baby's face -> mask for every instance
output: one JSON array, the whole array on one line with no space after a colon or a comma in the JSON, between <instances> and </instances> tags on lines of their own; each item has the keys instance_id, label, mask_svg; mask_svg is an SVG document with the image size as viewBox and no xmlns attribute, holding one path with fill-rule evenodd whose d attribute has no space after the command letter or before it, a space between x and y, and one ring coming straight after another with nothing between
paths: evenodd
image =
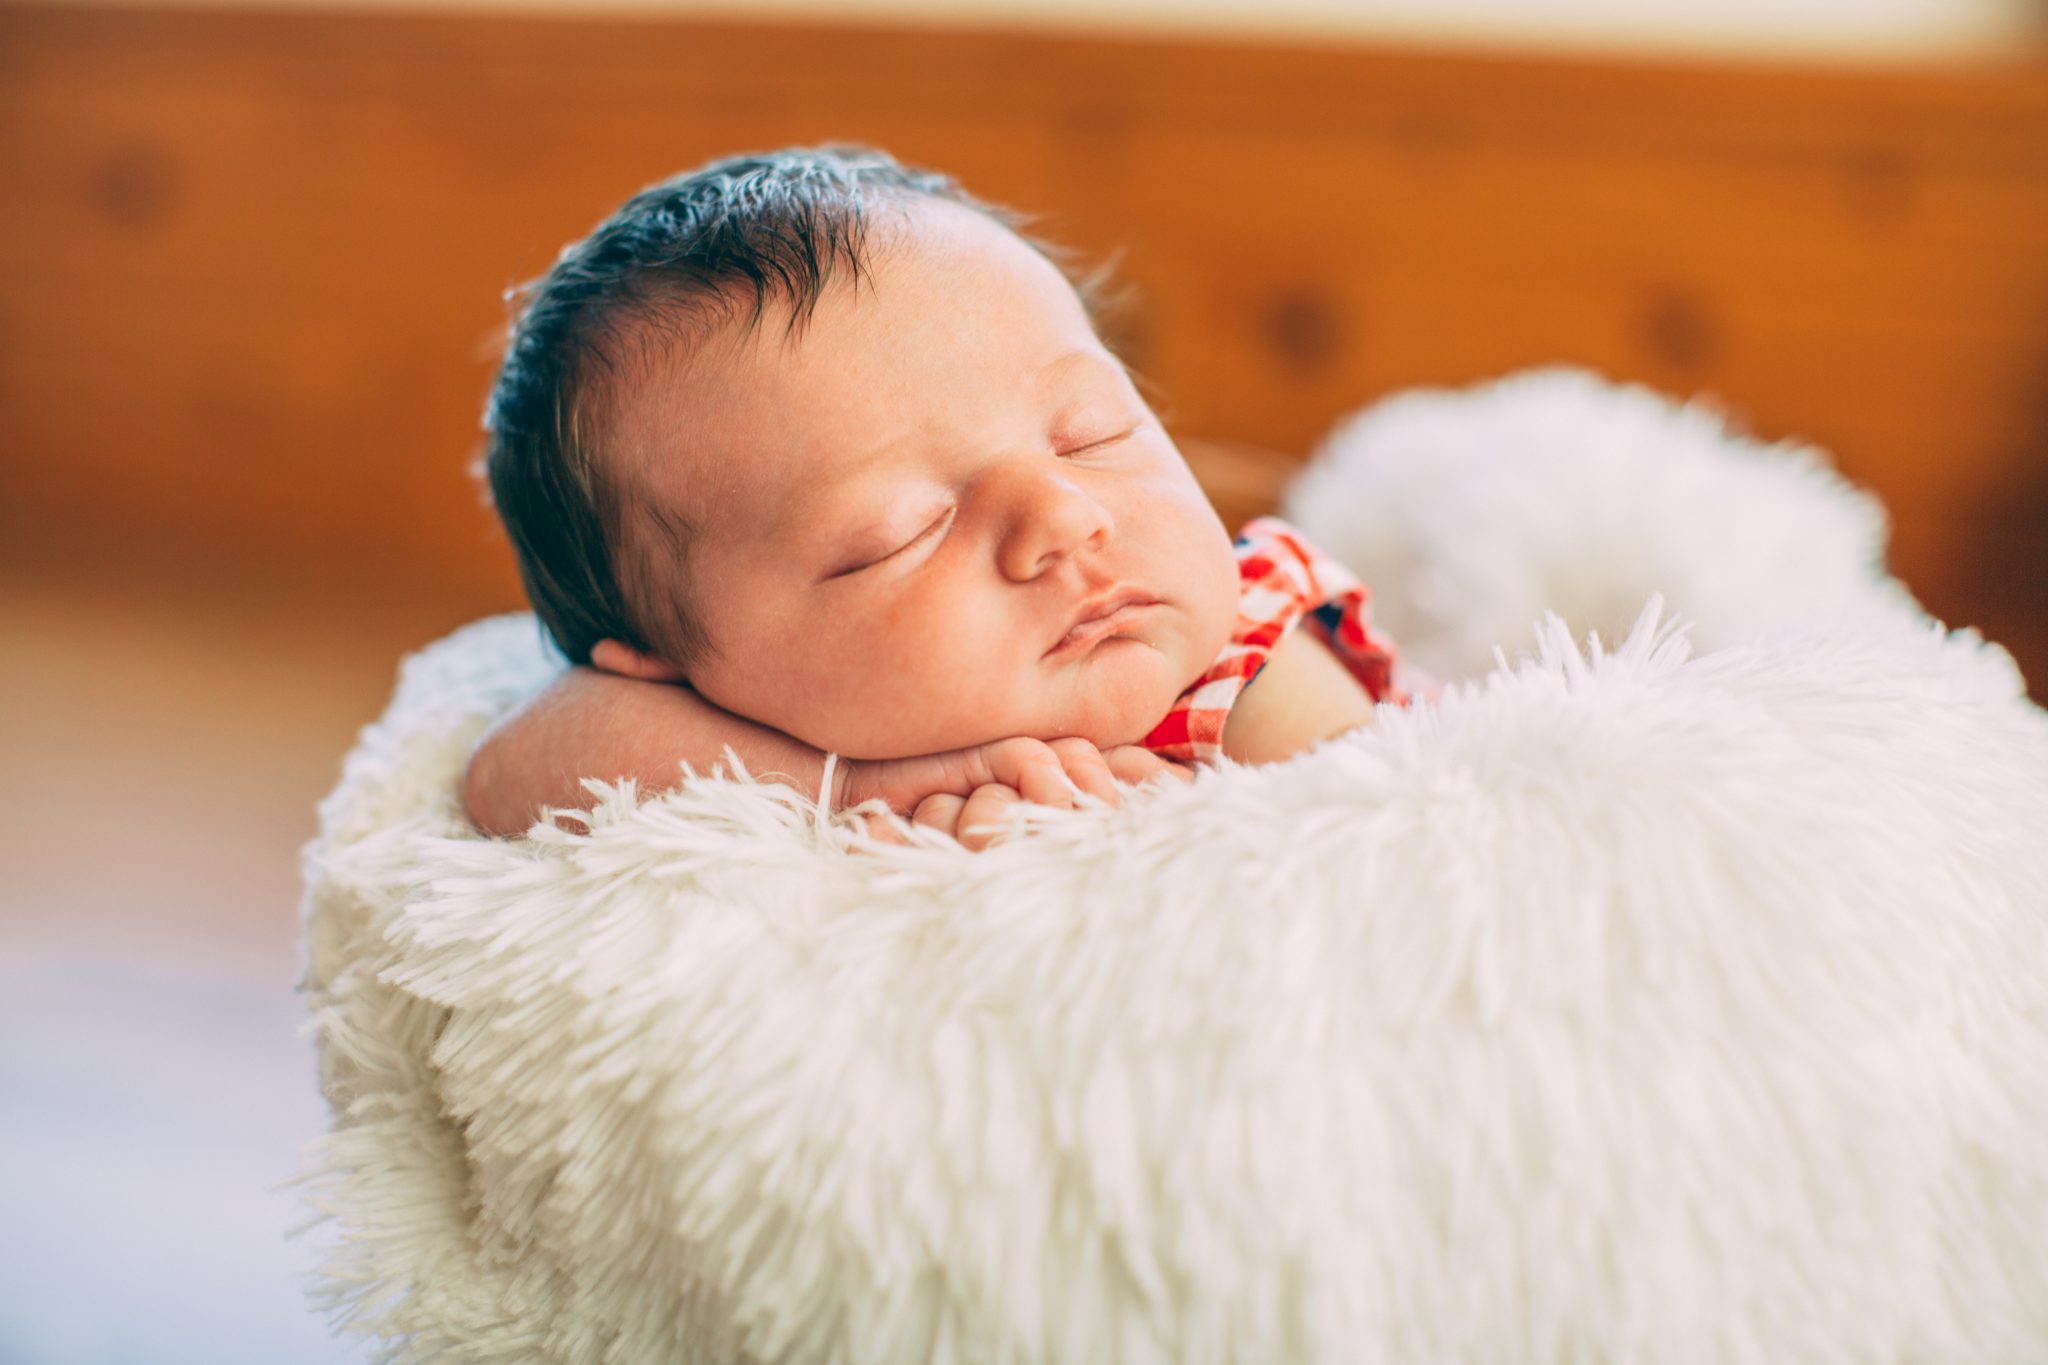
<instances>
[{"instance_id":1,"label":"baby's face","mask_svg":"<svg viewBox=\"0 0 2048 1365\"><path fill-rule=\"evenodd\" d=\"M1235 618L1237 577L1230 539L1158 420L1098 338L1073 291L1053 265L986 217L952 205L921 203L875 226L870 266L857 284L832 283L806 326L787 336L777 316L640 385L615 414L618 449L639 488L690 523L687 562L675 576L712 648L689 682L711 702L819 747L856 758L906 757L1016 736L1082 736L1104 746L1140 740L1223 647Z\"/></svg>"}]
</instances>

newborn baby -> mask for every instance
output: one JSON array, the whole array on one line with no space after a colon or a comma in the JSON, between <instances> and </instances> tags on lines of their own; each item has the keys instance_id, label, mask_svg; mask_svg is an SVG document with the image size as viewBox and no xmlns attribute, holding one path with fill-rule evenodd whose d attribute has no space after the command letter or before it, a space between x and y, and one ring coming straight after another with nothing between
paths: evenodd
<instances>
[{"instance_id":1,"label":"newborn baby","mask_svg":"<svg viewBox=\"0 0 2048 1365\"><path fill-rule=\"evenodd\" d=\"M535 286L517 323L490 407L487 472L537 614L575 668L483 740L463 784L468 813L487 832L518 833L545 807L588 805L579 779L631 777L658 791L734 752L756 776L790 783L844 808L872 800L975 846L1005 805L1023 799L1059 806L1180 771L1183 761L1276 761L1370 720L1375 700L1402 700L1390 650L1368 630L1364 589L1278 522L1258 522L1234 545L1132 378L1101 340L1077 285L1001 211L875 152L825 149L722 161L639 194Z\"/></svg>"}]
</instances>

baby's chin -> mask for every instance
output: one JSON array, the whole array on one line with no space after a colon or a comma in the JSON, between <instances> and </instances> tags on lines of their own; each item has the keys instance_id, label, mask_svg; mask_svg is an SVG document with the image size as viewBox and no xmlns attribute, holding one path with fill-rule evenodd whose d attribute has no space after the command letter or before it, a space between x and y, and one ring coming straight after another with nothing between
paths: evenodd
<instances>
[{"instance_id":1,"label":"baby's chin","mask_svg":"<svg viewBox=\"0 0 2048 1365\"><path fill-rule=\"evenodd\" d=\"M1159 723L1187 685L1165 653L1135 639L1107 640L1090 658L1076 681L1080 684L1058 709L1042 738L1080 737L1103 749L1141 742Z\"/></svg>"}]
</instances>

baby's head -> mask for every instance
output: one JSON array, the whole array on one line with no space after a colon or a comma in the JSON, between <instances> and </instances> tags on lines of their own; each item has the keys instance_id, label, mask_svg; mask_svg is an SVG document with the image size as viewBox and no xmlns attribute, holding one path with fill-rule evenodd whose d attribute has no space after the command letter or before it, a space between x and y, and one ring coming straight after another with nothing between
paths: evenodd
<instances>
[{"instance_id":1,"label":"baby's head","mask_svg":"<svg viewBox=\"0 0 2048 1365\"><path fill-rule=\"evenodd\" d=\"M1072 282L999 211L973 200L945 177L905 168L875 151L822 149L723 160L638 194L530 289L489 406L486 469L536 613L568 658L640 678L684 681L719 707L851 758L902 757L1010 737L1080 735L1105 746L1140 739L1223 647L1236 613L1236 574L1229 538L1161 425L1099 336Z\"/></svg>"}]
</instances>

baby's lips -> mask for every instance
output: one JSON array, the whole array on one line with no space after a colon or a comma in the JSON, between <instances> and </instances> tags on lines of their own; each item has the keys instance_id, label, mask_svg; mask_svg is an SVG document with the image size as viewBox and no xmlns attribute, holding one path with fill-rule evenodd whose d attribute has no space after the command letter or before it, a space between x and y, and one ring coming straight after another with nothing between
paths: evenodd
<instances>
[{"instance_id":1,"label":"baby's lips","mask_svg":"<svg viewBox=\"0 0 2048 1365\"><path fill-rule=\"evenodd\" d=\"M1098 599L1092 604L1084 604L1074 621L1046 653L1046 657L1084 654L1101 640L1134 623L1161 603L1149 595L1127 590L1106 601Z\"/></svg>"}]
</instances>

